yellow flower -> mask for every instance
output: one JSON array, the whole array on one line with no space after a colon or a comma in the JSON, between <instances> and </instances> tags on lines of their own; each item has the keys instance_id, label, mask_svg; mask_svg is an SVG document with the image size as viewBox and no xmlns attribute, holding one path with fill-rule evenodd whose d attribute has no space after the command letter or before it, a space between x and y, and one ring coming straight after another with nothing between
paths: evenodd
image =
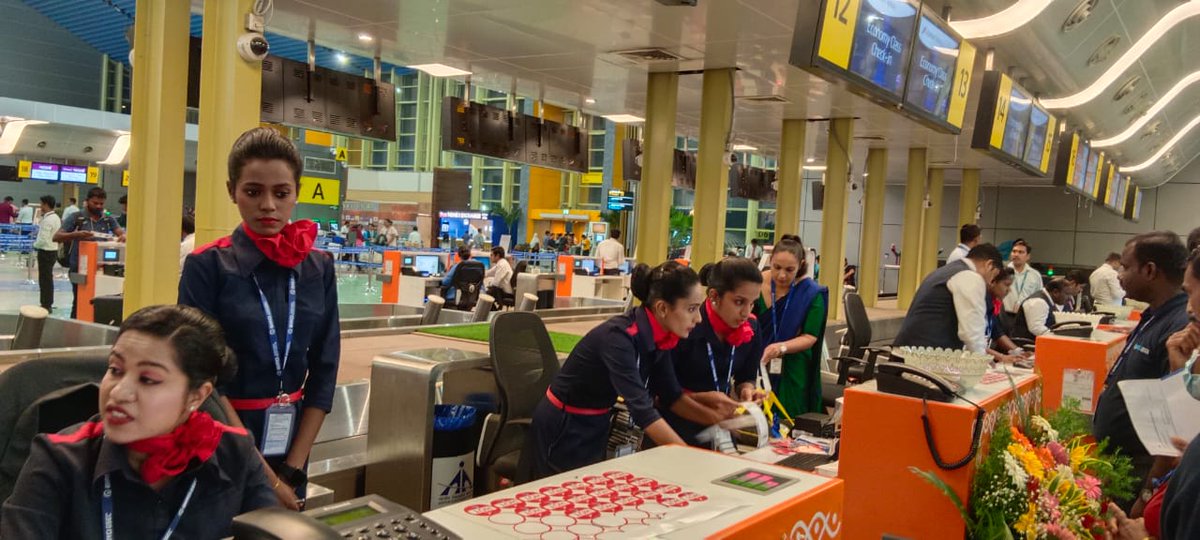
<instances>
[{"instance_id":1,"label":"yellow flower","mask_svg":"<svg viewBox=\"0 0 1200 540\"><path fill-rule=\"evenodd\" d=\"M1087 445L1078 445L1070 448L1069 459L1071 468L1075 471L1078 471L1083 462L1088 458L1088 449Z\"/></svg>"},{"instance_id":2,"label":"yellow flower","mask_svg":"<svg viewBox=\"0 0 1200 540\"><path fill-rule=\"evenodd\" d=\"M1015 529L1018 533L1023 534L1026 540L1033 540L1037 539L1038 529L1036 520L1037 506L1031 502L1026 513L1022 515L1014 526Z\"/></svg>"},{"instance_id":3,"label":"yellow flower","mask_svg":"<svg viewBox=\"0 0 1200 540\"><path fill-rule=\"evenodd\" d=\"M1016 443L1011 443L1007 449L1022 465L1028 474L1034 478L1040 481L1045 478L1044 466L1042 462L1035 453Z\"/></svg>"}]
</instances>

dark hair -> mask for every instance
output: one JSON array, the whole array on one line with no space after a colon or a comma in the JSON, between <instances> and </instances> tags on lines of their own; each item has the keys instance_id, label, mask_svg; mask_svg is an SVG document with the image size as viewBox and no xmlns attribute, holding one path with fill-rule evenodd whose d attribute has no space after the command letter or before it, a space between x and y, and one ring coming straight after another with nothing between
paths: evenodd
<instances>
[{"instance_id":1,"label":"dark hair","mask_svg":"<svg viewBox=\"0 0 1200 540\"><path fill-rule=\"evenodd\" d=\"M775 254L782 252L790 253L796 258L799 264L797 275L802 277L807 271L807 267L806 250L799 236L790 234L786 234L781 236L778 242L774 245L771 256L773 258Z\"/></svg>"},{"instance_id":2,"label":"dark hair","mask_svg":"<svg viewBox=\"0 0 1200 540\"><path fill-rule=\"evenodd\" d=\"M611 232L610 237L615 240L619 240L621 236L621 231L618 229L613 229Z\"/></svg>"},{"instance_id":3,"label":"dark hair","mask_svg":"<svg viewBox=\"0 0 1200 540\"><path fill-rule=\"evenodd\" d=\"M123 195L118 199L119 204L127 204L128 199L127 195Z\"/></svg>"},{"instance_id":4,"label":"dark hair","mask_svg":"<svg viewBox=\"0 0 1200 540\"><path fill-rule=\"evenodd\" d=\"M498 257L502 259L505 257L505 249L501 246L496 246L491 249L491 254Z\"/></svg>"},{"instance_id":5,"label":"dark hair","mask_svg":"<svg viewBox=\"0 0 1200 540\"><path fill-rule=\"evenodd\" d=\"M742 285L743 283L750 282L761 285L763 281L762 274L755 263L749 259L738 257L730 257L703 267L699 276L702 284L707 288L716 290L719 295L723 295Z\"/></svg>"},{"instance_id":6,"label":"dark hair","mask_svg":"<svg viewBox=\"0 0 1200 540\"><path fill-rule=\"evenodd\" d=\"M1105 261L1106 263L1116 261L1120 261L1121 257L1119 253L1114 252L1110 252L1106 257ZM1200 228L1198 228L1197 231L1193 231L1193 235L1200 231ZM1190 241L1189 244L1190 246Z\"/></svg>"},{"instance_id":7,"label":"dark hair","mask_svg":"<svg viewBox=\"0 0 1200 540\"><path fill-rule=\"evenodd\" d=\"M188 378L190 390L198 388L205 382L211 382L215 385L229 381L235 375L237 368L236 355L226 344L223 331L219 323L199 309L184 305L158 305L142 308L123 321L118 333L118 337L127 332L134 331L165 339L171 344L180 368Z\"/></svg>"},{"instance_id":8,"label":"dark hair","mask_svg":"<svg viewBox=\"0 0 1200 540\"><path fill-rule=\"evenodd\" d=\"M1061 292L1066 286L1066 279L1061 277L1057 277L1052 279L1045 284L1045 287L1048 292Z\"/></svg>"},{"instance_id":9,"label":"dark hair","mask_svg":"<svg viewBox=\"0 0 1200 540\"><path fill-rule=\"evenodd\" d=\"M1066 280L1076 284L1084 284L1089 282L1089 274L1083 270L1077 269L1068 272L1065 276Z\"/></svg>"},{"instance_id":10,"label":"dark hair","mask_svg":"<svg viewBox=\"0 0 1200 540\"><path fill-rule=\"evenodd\" d=\"M992 262L994 268L999 269L1004 267L1002 258L997 248L993 245L989 243L984 243L976 246L970 250L966 256L967 259L980 262L987 261Z\"/></svg>"},{"instance_id":11,"label":"dark hair","mask_svg":"<svg viewBox=\"0 0 1200 540\"><path fill-rule=\"evenodd\" d=\"M756 238L754 238L750 240L751 245L758 245L758 239Z\"/></svg>"},{"instance_id":12,"label":"dark hair","mask_svg":"<svg viewBox=\"0 0 1200 540\"><path fill-rule=\"evenodd\" d=\"M23 206L28 204L29 202L30 201L26 198L22 200L22 204Z\"/></svg>"},{"instance_id":13,"label":"dark hair","mask_svg":"<svg viewBox=\"0 0 1200 540\"><path fill-rule=\"evenodd\" d=\"M1200 227L1197 227L1190 232L1187 238L1186 247L1190 254L1198 249L1200 249Z\"/></svg>"},{"instance_id":14,"label":"dark hair","mask_svg":"<svg viewBox=\"0 0 1200 540\"><path fill-rule=\"evenodd\" d=\"M195 234L195 222L194 217L186 214L182 216L182 232L186 234Z\"/></svg>"},{"instance_id":15,"label":"dark hair","mask_svg":"<svg viewBox=\"0 0 1200 540\"><path fill-rule=\"evenodd\" d=\"M10 202L14 200L15 199L11 196L5 196L4 201L6 202Z\"/></svg>"},{"instance_id":16,"label":"dark hair","mask_svg":"<svg viewBox=\"0 0 1200 540\"><path fill-rule=\"evenodd\" d=\"M292 142L277 131L266 127L257 127L245 132L234 142L228 158L229 189L232 191L241 175L244 166L251 160L281 160L288 164L291 169L294 182L298 188L302 165L302 157Z\"/></svg>"},{"instance_id":17,"label":"dark hair","mask_svg":"<svg viewBox=\"0 0 1200 540\"><path fill-rule=\"evenodd\" d=\"M468 260L472 258L472 252L471 247L465 244L461 244L457 249L457 253L461 260Z\"/></svg>"},{"instance_id":18,"label":"dark hair","mask_svg":"<svg viewBox=\"0 0 1200 540\"><path fill-rule=\"evenodd\" d=\"M1158 270L1162 272L1172 284L1182 284L1187 264L1189 253L1175 232L1167 231L1154 231L1138 235L1128 241L1125 245L1133 247L1133 255L1140 265L1154 263Z\"/></svg>"},{"instance_id":19,"label":"dark hair","mask_svg":"<svg viewBox=\"0 0 1200 540\"><path fill-rule=\"evenodd\" d=\"M45 195L40 198L40 202L48 206L49 208L54 209L56 206L57 201L53 196L49 195Z\"/></svg>"},{"instance_id":20,"label":"dark hair","mask_svg":"<svg viewBox=\"0 0 1200 540\"><path fill-rule=\"evenodd\" d=\"M103 199L107 199L107 193L103 188L99 187L94 187L89 189L85 199L91 199L96 198Z\"/></svg>"},{"instance_id":21,"label":"dark hair","mask_svg":"<svg viewBox=\"0 0 1200 540\"><path fill-rule=\"evenodd\" d=\"M73 197L72 197L67 200L72 204L75 204L77 201L77 199Z\"/></svg>"},{"instance_id":22,"label":"dark hair","mask_svg":"<svg viewBox=\"0 0 1200 540\"><path fill-rule=\"evenodd\" d=\"M1015 269L1008 267L1002 267L999 272L997 276L993 282L996 283L1007 280L1015 279Z\"/></svg>"},{"instance_id":23,"label":"dark hair","mask_svg":"<svg viewBox=\"0 0 1200 540\"><path fill-rule=\"evenodd\" d=\"M1190 267L1189 265L1192 275L1192 277L1197 280L1200 280L1200 257L1191 257Z\"/></svg>"},{"instance_id":24,"label":"dark hair","mask_svg":"<svg viewBox=\"0 0 1200 540\"><path fill-rule=\"evenodd\" d=\"M644 305L648 306L659 300L672 304L678 300L687 297L691 289L701 280L694 270L675 261L668 261L657 266L652 269L644 263L637 265L633 270L631 277L631 290L635 297Z\"/></svg>"},{"instance_id":25,"label":"dark hair","mask_svg":"<svg viewBox=\"0 0 1200 540\"><path fill-rule=\"evenodd\" d=\"M960 230L960 242L966 244L979 238L982 234L982 230L978 225L971 223L963 225Z\"/></svg>"},{"instance_id":26,"label":"dark hair","mask_svg":"<svg viewBox=\"0 0 1200 540\"><path fill-rule=\"evenodd\" d=\"M1032 254L1032 248L1028 242L1022 238L1018 238L1012 243L1014 248L1019 245L1024 247L1027 254Z\"/></svg>"}]
</instances>

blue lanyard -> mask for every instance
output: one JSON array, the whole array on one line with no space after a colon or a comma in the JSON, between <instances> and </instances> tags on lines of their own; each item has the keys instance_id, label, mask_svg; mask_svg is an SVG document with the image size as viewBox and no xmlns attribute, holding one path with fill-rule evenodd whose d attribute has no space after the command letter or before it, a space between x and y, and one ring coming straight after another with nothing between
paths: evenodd
<instances>
[{"instance_id":1,"label":"blue lanyard","mask_svg":"<svg viewBox=\"0 0 1200 540\"><path fill-rule=\"evenodd\" d=\"M1105 384L1106 389L1112 380L1116 371L1123 362L1132 347L1136 347L1136 340L1140 335L1153 321L1156 316L1152 315L1148 319L1144 319L1134 330L1128 337L1126 345L1121 354L1117 359L1108 373Z\"/></svg>"},{"instance_id":2,"label":"blue lanyard","mask_svg":"<svg viewBox=\"0 0 1200 540\"><path fill-rule=\"evenodd\" d=\"M787 295L785 295L783 305L781 309L776 303L776 285L774 281L771 282L772 301L771 312L772 310L773 335L773 339L778 341L780 339L779 332L779 313L782 311L786 311L787 307L790 302L792 290L794 289L796 283L793 281L792 286L789 290Z\"/></svg>"},{"instance_id":3,"label":"blue lanyard","mask_svg":"<svg viewBox=\"0 0 1200 540\"><path fill-rule=\"evenodd\" d=\"M715 389L723 393L728 393L730 381L732 377L732 369L734 362L736 351L736 346L732 346L731 350L727 375L725 379L725 388L723 389L719 381L715 363L715 359L712 347L710 343L706 343Z\"/></svg>"},{"instance_id":4,"label":"blue lanyard","mask_svg":"<svg viewBox=\"0 0 1200 540\"><path fill-rule=\"evenodd\" d=\"M646 379L642 379L642 375L640 371L640 353L636 353L635 365L637 372L638 378L644 383L644 388L648 389L648 385L650 376L648 373L645 378ZM636 349L636 343L635 346Z\"/></svg>"},{"instance_id":5,"label":"blue lanyard","mask_svg":"<svg viewBox=\"0 0 1200 540\"><path fill-rule=\"evenodd\" d=\"M114 536L113 513L113 496L110 478L106 473L104 477L104 487L101 500L102 512L102 526L104 530L104 536L106 540L113 540ZM193 478L186 494L174 517L162 536L162 540L168 540L177 528L197 485L197 479Z\"/></svg>"},{"instance_id":6,"label":"blue lanyard","mask_svg":"<svg viewBox=\"0 0 1200 540\"><path fill-rule=\"evenodd\" d=\"M259 283L256 276L252 275L253 280L258 291L268 328L270 343L277 375L280 381L280 393L283 393L283 372L290 354L293 338L296 303L296 283L295 274L289 274L288 294L288 315L284 349L281 355L276 327L268 300Z\"/></svg>"}]
</instances>

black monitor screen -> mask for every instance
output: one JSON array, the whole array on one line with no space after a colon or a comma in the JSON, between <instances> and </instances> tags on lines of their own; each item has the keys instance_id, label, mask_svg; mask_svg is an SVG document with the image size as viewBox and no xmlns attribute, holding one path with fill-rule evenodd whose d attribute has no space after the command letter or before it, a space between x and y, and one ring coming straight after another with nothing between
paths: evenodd
<instances>
[{"instance_id":1,"label":"black monitor screen","mask_svg":"<svg viewBox=\"0 0 1200 540\"><path fill-rule=\"evenodd\" d=\"M1024 151L1024 161L1028 164L1041 170L1046 138L1049 119L1049 115L1039 107L1033 106L1031 109L1029 129L1029 133L1026 139Z\"/></svg>"},{"instance_id":2,"label":"black monitor screen","mask_svg":"<svg viewBox=\"0 0 1200 540\"><path fill-rule=\"evenodd\" d=\"M1088 157L1087 166L1085 173L1084 182L1081 188L1085 195L1094 196L1097 180L1097 170L1099 166L1099 162L1100 152L1096 151L1091 151Z\"/></svg>"},{"instance_id":3,"label":"black monitor screen","mask_svg":"<svg viewBox=\"0 0 1200 540\"><path fill-rule=\"evenodd\" d=\"M906 101L941 119L945 120L948 114L951 89L959 54L959 41L927 16L922 16L917 38L913 51L912 67L907 85Z\"/></svg>"},{"instance_id":4,"label":"black monitor screen","mask_svg":"<svg viewBox=\"0 0 1200 540\"><path fill-rule=\"evenodd\" d=\"M483 264L484 268L486 269L490 268L491 261L489 257L485 256L476 256L472 259L478 261Z\"/></svg>"},{"instance_id":5,"label":"black monitor screen","mask_svg":"<svg viewBox=\"0 0 1200 540\"><path fill-rule=\"evenodd\" d=\"M1079 141L1075 161L1072 170L1072 176L1068 179L1071 186L1078 191L1084 191L1085 178L1089 151L1089 146L1082 141Z\"/></svg>"},{"instance_id":6,"label":"black monitor screen","mask_svg":"<svg viewBox=\"0 0 1200 540\"><path fill-rule=\"evenodd\" d=\"M1024 150L1032 105L1032 98L1014 85L1011 92L1002 145L1001 149L1007 154L1016 158L1021 158Z\"/></svg>"},{"instance_id":7,"label":"black monitor screen","mask_svg":"<svg viewBox=\"0 0 1200 540\"><path fill-rule=\"evenodd\" d=\"M919 2L907 0L864 0L861 5L853 42L849 70L873 83L886 92L899 97L905 88L905 73L907 68L912 35L916 26Z\"/></svg>"}]
</instances>

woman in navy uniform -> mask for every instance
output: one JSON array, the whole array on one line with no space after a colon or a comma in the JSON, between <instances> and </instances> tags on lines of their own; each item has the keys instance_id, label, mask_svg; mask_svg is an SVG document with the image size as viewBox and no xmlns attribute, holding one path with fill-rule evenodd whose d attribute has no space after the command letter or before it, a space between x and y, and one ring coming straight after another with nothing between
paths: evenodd
<instances>
[{"instance_id":1,"label":"woman in navy uniform","mask_svg":"<svg viewBox=\"0 0 1200 540\"><path fill-rule=\"evenodd\" d=\"M700 270L701 283L707 288L707 297L701 310L702 321L672 352L674 370L683 393L690 395L706 392L717 392L741 402L762 400L763 392L756 390L756 381L763 350L756 319L752 312L764 278L751 260L743 258L727 258ZM714 421L698 422L676 412L679 407L670 402L672 397L667 391L659 391L659 410L672 428L690 445L708 448L711 444L701 444L695 437ZM713 414L708 411L697 411L692 416Z\"/></svg>"},{"instance_id":2,"label":"woman in navy uniform","mask_svg":"<svg viewBox=\"0 0 1200 540\"><path fill-rule=\"evenodd\" d=\"M605 457L613 406L618 396L622 397L635 424L657 444L685 444L655 409L651 388L677 385L668 352L699 323L704 296L696 272L676 262L667 262L651 270L646 264L637 265L631 277L631 290L642 306L606 321L590 331L574 348L547 390L546 395L534 412L527 455L530 460L522 469L531 472L534 480L602 461ZM693 397L684 395L678 399L682 407L691 405ZM731 405L725 415L731 414L736 403Z\"/></svg>"},{"instance_id":3,"label":"woman in navy uniform","mask_svg":"<svg viewBox=\"0 0 1200 540\"><path fill-rule=\"evenodd\" d=\"M55 434L36 436L30 454L0 515L0 537L11 539L213 538L229 537L232 519L241 513L278 505L246 430L221 424L197 409L209 396L218 380L231 376L237 365L217 323L195 308L174 305L145 307L124 320L108 359L108 369L99 386L99 416Z\"/></svg>"},{"instance_id":4,"label":"woman in navy uniform","mask_svg":"<svg viewBox=\"0 0 1200 540\"><path fill-rule=\"evenodd\" d=\"M292 509L299 509L307 480L305 468L315 438L332 404L340 353L340 337L336 280L331 256L312 249L318 228L309 219L289 223L300 187L301 157L290 141L270 128L255 128L243 134L234 144L228 160L229 178L227 188L244 222L231 235L197 249L185 262L179 289L179 303L199 307L220 322L241 366L235 379L219 389L231 419L251 432L268 466L268 477L281 503Z\"/></svg>"}]
</instances>

